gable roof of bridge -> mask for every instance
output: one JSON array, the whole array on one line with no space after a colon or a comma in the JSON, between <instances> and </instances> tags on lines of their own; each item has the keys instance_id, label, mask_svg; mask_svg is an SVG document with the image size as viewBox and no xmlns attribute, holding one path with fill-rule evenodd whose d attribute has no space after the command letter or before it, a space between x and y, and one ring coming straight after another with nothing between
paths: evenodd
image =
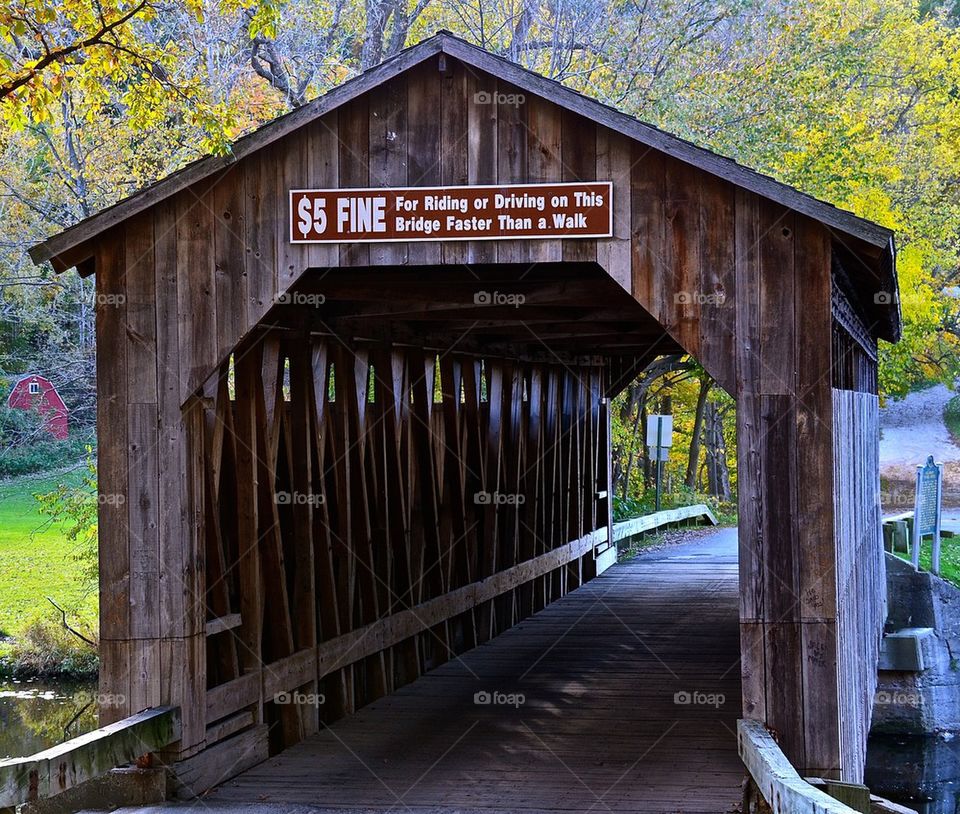
<instances>
[{"instance_id":1,"label":"gable roof of bridge","mask_svg":"<svg viewBox=\"0 0 960 814\"><path fill-rule=\"evenodd\" d=\"M897 292L894 233L887 228L828 203L660 129L478 47L444 30L336 87L311 102L264 125L237 140L230 156L209 156L196 160L166 177L29 249L30 258L37 263L49 260L59 272L88 260L94 254L91 241L103 232L201 180L208 177L436 55L442 53L628 137L751 192L810 217L828 227L839 242L848 246L853 255L865 253L877 260L883 290ZM886 338L895 341L900 335L899 297L894 295L886 306Z\"/></svg>"}]
</instances>

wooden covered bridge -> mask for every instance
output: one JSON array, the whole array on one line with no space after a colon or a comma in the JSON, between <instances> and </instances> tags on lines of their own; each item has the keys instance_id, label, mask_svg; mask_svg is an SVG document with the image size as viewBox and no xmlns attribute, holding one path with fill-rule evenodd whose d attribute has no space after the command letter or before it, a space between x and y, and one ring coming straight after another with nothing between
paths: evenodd
<instances>
[{"instance_id":1,"label":"wooden covered bridge","mask_svg":"<svg viewBox=\"0 0 960 814\"><path fill-rule=\"evenodd\" d=\"M659 637L663 649L688 659L691 690L719 657L741 698L723 742L735 757L737 716L765 723L800 774L861 781L885 603L877 470L877 340L896 341L900 327L891 232L658 130L442 32L238 141L232 157L204 159L34 248L33 259L97 277L99 491L124 498L100 503L101 691L121 700L103 711L104 725L154 706L179 708L178 739L161 753L197 789L280 754L247 790L298 783L283 767L305 765L279 753L376 700L395 712L374 726L400 757L430 733L411 724L411 697L433 698L446 722L466 714L467 702L445 706L425 687L470 689L450 674L493 651L477 647L531 617L542 650L551 651L573 626L573 597L606 595L586 584L613 563L608 403L659 354L689 352L737 402L740 539L711 569L686 571L693 595L657 593L663 569L633 567L635 589L619 591L635 615L668 607L667 626L691 607L719 631L728 608L734 636ZM630 659L589 655L614 631L601 622L553 667L566 685L609 670L612 692L592 696L595 744L613 727L618 743L654 743L670 723L662 699L631 698ZM329 781L357 804L380 804L356 790L360 764ZM642 810L699 810L689 789ZM495 642L503 667L526 644L513 630ZM618 709L647 703L663 714L624 716ZM717 582L726 573L732 586L726 606ZM491 795L527 781L508 775ZM320 761L305 770L319 777L333 764ZM558 702L550 715L580 720ZM582 774L592 763L568 754ZM669 752L683 765L683 741Z\"/></svg>"}]
</instances>

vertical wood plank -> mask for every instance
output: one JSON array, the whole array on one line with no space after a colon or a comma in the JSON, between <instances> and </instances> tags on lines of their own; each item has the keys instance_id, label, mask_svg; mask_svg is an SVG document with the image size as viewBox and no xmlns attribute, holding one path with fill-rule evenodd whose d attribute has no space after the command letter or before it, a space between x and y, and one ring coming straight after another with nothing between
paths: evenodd
<instances>
[{"instance_id":1,"label":"vertical wood plank","mask_svg":"<svg viewBox=\"0 0 960 814\"><path fill-rule=\"evenodd\" d=\"M565 109L561 114L563 181L596 181L597 126L592 122ZM597 260L597 240L576 239L563 241L563 260L571 262L590 262Z\"/></svg>"},{"instance_id":2,"label":"vertical wood plank","mask_svg":"<svg viewBox=\"0 0 960 814\"><path fill-rule=\"evenodd\" d=\"M764 581L764 618L769 623L800 620L800 555L797 549L796 517L797 501L797 475L796 412L790 396L763 396L761 400L760 429L761 433L762 523L764 546L762 577Z\"/></svg>"},{"instance_id":3,"label":"vertical wood plank","mask_svg":"<svg viewBox=\"0 0 960 814\"><path fill-rule=\"evenodd\" d=\"M336 110L306 125L305 130L308 142L307 153L307 174L305 185L311 188L323 189L337 187L339 180L339 116ZM339 264L340 253L338 244L310 244L307 249L307 262L310 268L322 271L335 267Z\"/></svg>"},{"instance_id":4,"label":"vertical wood plank","mask_svg":"<svg viewBox=\"0 0 960 814\"><path fill-rule=\"evenodd\" d=\"M341 107L338 113L339 154L338 158L339 184L340 188L367 187L370 183L370 163L369 159L370 137L370 113L368 107L368 97L363 96ZM370 246L362 243L340 244L340 266L364 266L370 264Z\"/></svg>"},{"instance_id":5,"label":"vertical wood plank","mask_svg":"<svg viewBox=\"0 0 960 814\"><path fill-rule=\"evenodd\" d=\"M157 400L157 375L155 271L153 215L146 211L131 218L122 228L125 240L124 255L126 298L125 306L126 332L127 399L129 404L155 404ZM103 304L110 307L112 302L108 301Z\"/></svg>"},{"instance_id":6,"label":"vertical wood plank","mask_svg":"<svg viewBox=\"0 0 960 814\"><path fill-rule=\"evenodd\" d=\"M631 253L632 204L631 199L632 165L631 158L633 141L627 137L603 127L597 127L597 137L596 176L599 181L613 181L613 198L610 204L613 211L613 237L597 241L597 261L629 294L632 288Z\"/></svg>"},{"instance_id":7,"label":"vertical wood plank","mask_svg":"<svg viewBox=\"0 0 960 814\"><path fill-rule=\"evenodd\" d=\"M754 194L738 191L736 197L735 229L736 255L736 326L738 341L736 372L739 531L740 615L743 622L765 619L763 574L765 551L762 518L762 479L760 398L756 395L760 368L759 345L759 217L758 200Z\"/></svg>"},{"instance_id":8,"label":"vertical wood plank","mask_svg":"<svg viewBox=\"0 0 960 814\"><path fill-rule=\"evenodd\" d=\"M407 105L406 124L409 135L407 142L407 183L411 186L437 186L443 183L442 157L444 137L440 132L443 121L443 79L434 60L429 60L409 71L407 82ZM407 256L409 264L438 264L441 258L441 244L437 242L414 242L407 245Z\"/></svg>"},{"instance_id":9,"label":"vertical wood plank","mask_svg":"<svg viewBox=\"0 0 960 814\"><path fill-rule=\"evenodd\" d=\"M498 106L496 102L498 88L494 77L469 72L466 80L468 181L469 185L492 184L497 182L498 161ZM470 263L497 262L497 241L469 241L467 245L467 258Z\"/></svg>"},{"instance_id":10,"label":"vertical wood plank","mask_svg":"<svg viewBox=\"0 0 960 814\"><path fill-rule=\"evenodd\" d=\"M777 204L762 202L759 209L760 309L760 339L759 392L766 394L795 394L797 386L795 345L797 338L797 329L795 324L796 284L794 269L794 245L795 215Z\"/></svg>"},{"instance_id":11,"label":"vertical wood plank","mask_svg":"<svg viewBox=\"0 0 960 814\"><path fill-rule=\"evenodd\" d=\"M276 232L269 228L273 216L269 213L272 205L272 177L269 173L269 160L264 152L256 152L245 159L243 163L245 193L246 197L245 250L245 261L247 296L247 325L255 325L273 304L275 296L275 273L273 264L276 253Z\"/></svg>"},{"instance_id":12,"label":"vertical wood plank","mask_svg":"<svg viewBox=\"0 0 960 814\"><path fill-rule=\"evenodd\" d=\"M459 186L470 183L469 154L469 131L470 121L468 110L471 103L468 99L468 75L463 65L456 61L450 71L441 78L441 89L440 112L442 125L440 134L441 144L441 173L442 185ZM442 262L449 264L459 264L467 261L467 244L460 240L441 243Z\"/></svg>"},{"instance_id":13,"label":"vertical wood plank","mask_svg":"<svg viewBox=\"0 0 960 814\"><path fill-rule=\"evenodd\" d=\"M562 139L561 117L558 109L548 101L538 96L531 95L524 100L527 116L527 167L529 182L534 183L558 182L563 180ZM542 262L556 262L562 259L563 242L558 239L532 241L531 252L531 260Z\"/></svg>"},{"instance_id":14,"label":"vertical wood plank","mask_svg":"<svg viewBox=\"0 0 960 814\"><path fill-rule=\"evenodd\" d=\"M687 352L700 358L700 342L699 323L701 311L700 305L705 293L702 289L700 273L700 243L701 239L700 208L700 172L684 162L668 158L665 168L666 241L664 251L669 267L669 275L672 285L661 291L660 313L671 314L666 324Z\"/></svg>"},{"instance_id":15,"label":"vertical wood plank","mask_svg":"<svg viewBox=\"0 0 960 814\"><path fill-rule=\"evenodd\" d=\"M127 471L129 496L127 511L130 574L129 585L129 598L131 609L130 635L133 639L150 640L155 648L160 634L159 559L159 509L158 502L159 480L158 440L157 433L158 420L156 404L131 404L129 408L127 436L128 440ZM153 653L147 658L159 660L159 653Z\"/></svg>"},{"instance_id":16,"label":"vertical wood plank","mask_svg":"<svg viewBox=\"0 0 960 814\"><path fill-rule=\"evenodd\" d=\"M243 168L235 166L226 172L212 192L216 314L216 359L224 359L248 328L247 317L247 287L246 236L247 232L245 170L249 163L243 162Z\"/></svg>"},{"instance_id":17,"label":"vertical wood plank","mask_svg":"<svg viewBox=\"0 0 960 814\"><path fill-rule=\"evenodd\" d=\"M216 314L213 243L210 239L213 229L212 212L207 203L194 190L189 190L176 197L176 228L178 271L177 284L180 364L181 372L181 403L198 390L216 363L216 334L210 327L216 325Z\"/></svg>"},{"instance_id":18,"label":"vertical wood plank","mask_svg":"<svg viewBox=\"0 0 960 814\"><path fill-rule=\"evenodd\" d=\"M635 297L666 329L670 327L670 313L663 313L659 305L663 298L661 293L672 270L665 262L666 222L664 207L665 181L664 159L662 155L635 142L632 146L631 179L632 289Z\"/></svg>"},{"instance_id":19,"label":"vertical wood plank","mask_svg":"<svg viewBox=\"0 0 960 814\"><path fill-rule=\"evenodd\" d=\"M159 538L162 546L159 577L160 635L164 638L177 638L200 633L203 616L199 608L199 568L189 534L188 489L184 475L186 471L186 430L180 405L184 381L180 372L177 277L178 273L178 245L176 229L176 206L172 200L158 205L155 211L156 310L158 419L158 458L162 463L159 472Z\"/></svg>"},{"instance_id":20,"label":"vertical wood plank","mask_svg":"<svg viewBox=\"0 0 960 814\"><path fill-rule=\"evenodd\" d=\"M700 307L699 333L700 361L708 371L729 394L735 395L737 391L737 319L736 256L735 187L712 176L702 175L700 181L701 186L700 213L700 289L704 297Z\"/></svg>"},{"instance_id":21,"label":"vertical wood plank","mask_svg":"<svg viewBox=\"0 0 960 814\"><path fill-rule=\"evenodd\" d=\"M369 182L372 187L402 187L408 184L407 164L409 136L407 118L407 76L398 76L371 91L369 97ZM406 264L408 260L408 244L404 242L391 243L375 243L370 245L370 262L374 264Z\"/></svg>"},{"instance_id":22,"label":"vertical wood plank","mask_svg":"<svg viewBox=\"0 0 960 814\"><path fill-rule=\"evenodd\" d=\"M517 87L500 82L497 97L497 178L499 184L513 184L528 183L527 147L527 107L524 94ZM527 262L530 258L530 245L532 241L527 240L497 241L498 258L500 263Z\"/></svg>"},{"instance_id":23,"label":"vertical wood plank","mask_svg":"<svg viewBox=\"0 0 960 814\"><path fill-rule=\"evenodd\" d=\"M185 406L183 414L186 440L183 477L187 492L186 514L187 519L183 558L187 565L186 572L194 579L185 584L184 608L186 638L174 640L173 662L165 665L161 651L161 667L168 683L162 694L166 702L182 707L180 754L186 754L201 748L205 739L206 643L202 625L205 618L203 541L205 530L204 522L203 419L202 400L194 398Z\"/></svg>"},{"instance_id":24,"label":"vertical wood plank","mask_svg":"<svg viewBox=\"0 0 960 814\"><path fill-rule=\"evenodd\" d=\"M98 497L100 614L100 641L126 642L130 637L129 574L129 543L127 517L128 486L127 475L127 381L125 320L126 282L124 272L125 257L122 234L115 230L103 240L96 269L96 330L100 346L113 348L114 352L97 354ZM101 688L126 699L129 695L126 650L120 645L105 649L101 669ZM126 707L121 707L108 711L113 720L126 715Z\"/></svg>"},{"instance_id":25,"label":"vertical wood plank","mask_svg":"<svg viewBox=\"0 0 960 814\"><path fill-rule=\"evenodd\" d=\"M309 154L315 147L311 131L301 129L288 136L279 143L279 149L274 150L272 156L273 192L272 201L274 209L272 222L276 231L275 279L275 289L278 295L287 291L300 277L309 264L310 244L292 244L289 233L290 213L290 190L309 186L310 159Z\"/></svg>"}]
</instances>

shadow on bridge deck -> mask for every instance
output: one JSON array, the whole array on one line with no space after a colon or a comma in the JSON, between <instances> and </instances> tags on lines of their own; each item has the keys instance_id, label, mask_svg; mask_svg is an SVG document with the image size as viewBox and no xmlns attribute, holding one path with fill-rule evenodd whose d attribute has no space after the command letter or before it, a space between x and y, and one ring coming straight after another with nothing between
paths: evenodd
<instances>
[{"instance_id":1,"label":"shadow on bridge deck","mask_svg":"<svg viewBox=\"0 0 960 814\"><path fill-rule=\"evenodd\" d=\"M646 554L616 567L507 632L212 791L204 801L215 804L255 804L257 809L331 811L360 809L373 812L499 811L503 812L616 811L721 814L737 807L744 770L737 756L736 721L741 711L735 529L698 534L695 540ZM491 703L477 703L478 693L486 693Z\"/></svg>"}]
</instances>

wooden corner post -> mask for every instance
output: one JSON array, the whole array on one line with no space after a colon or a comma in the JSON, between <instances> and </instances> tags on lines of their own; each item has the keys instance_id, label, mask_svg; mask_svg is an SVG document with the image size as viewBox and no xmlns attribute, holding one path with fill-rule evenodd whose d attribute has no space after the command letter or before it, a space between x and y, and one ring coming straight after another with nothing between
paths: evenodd
<instances>
[{"instance_id":1,"label":"wooden corner post","mask_svg":"<svg viewBox=\"0 0 960 814\"><path fill-rule=\"evenodd\" d=\"M738 191L736 218L737 246L737 380L740 541L741 655L745 717L761 721L779 734L781 749L800 771L839 779L846 763L841 748L841 714L838 681L839 640L833 494L833 438L830 365L831 344L822 340L831 332L830 239L826 229L802 215Z\"/></svg>"},{"instance_id":2,"label":"wooden corner post","mask_svg":"<svg viewBox=\"0 0 960 814\"><path fill-rule=\"evenodd\" d=\"M202 498L192 492L191 468L199 453L189 445L190 431L200 411L182 408L176 288L177 227L172 206L164 203L153 213L136 216L101 239L96 268L98 423L98 479L100 590L100 694L111 702L101 705L101 724L108 724L147 708L165 705L182 708L181 740L173 746L173 756L181 757L202 748L204 736L205 657L201 556Z\"/></svg>"}]
</instances>

